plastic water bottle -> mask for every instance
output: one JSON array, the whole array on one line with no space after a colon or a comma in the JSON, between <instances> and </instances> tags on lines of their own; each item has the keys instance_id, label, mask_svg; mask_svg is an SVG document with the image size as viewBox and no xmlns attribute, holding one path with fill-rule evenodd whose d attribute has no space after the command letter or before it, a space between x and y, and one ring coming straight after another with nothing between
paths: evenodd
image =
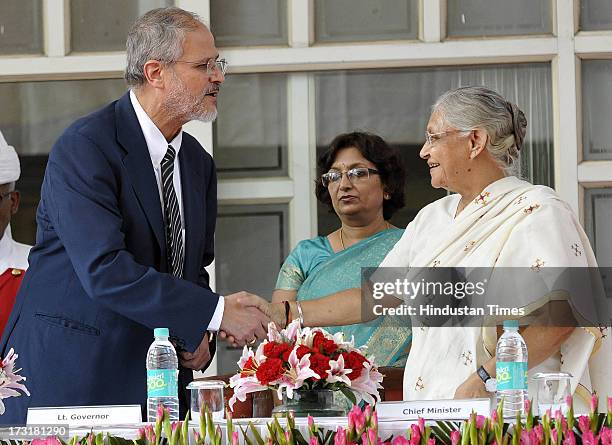
<instances>
[{"instance_id":1,"label":"plastic water bottle","mask_svg":"<svg viewBox=\"0 0 612 445\"><path fill-rule=\"evenodd\" d=\"M517 320L506 320L503 324L504 332L497 342L496 353L496 361L497 401L499 404L503 398L503 415L505 420L511 420L515 418L518 411L524 416L524 402L528 396L527 386L528 376L528 353L526 343L518 331L519 325Z\"/></svg>"},{"instance_id":2,"label":"plastic water bottle","mask_svg":"<svg viewBox=\"0 0 612 445\"><path fill-rule=\"evenodd\" d=\"M169 410L169 419L172 421L179 421L178 382L178 360L176 352L173 346L168 340L169 334L168 328L155 328L154 333L155 339L148 350L146 362L147 374L147 404L148 422L155 422L159 403Z\"/></svg>"}]
</instances>

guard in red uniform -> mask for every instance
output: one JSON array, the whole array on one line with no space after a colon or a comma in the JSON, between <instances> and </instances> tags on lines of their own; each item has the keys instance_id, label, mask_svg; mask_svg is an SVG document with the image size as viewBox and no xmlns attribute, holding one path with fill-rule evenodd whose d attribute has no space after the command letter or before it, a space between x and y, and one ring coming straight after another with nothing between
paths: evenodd
<instances>
[{"instance_id":1,"label":"guard in red uniform","mask_svg":"<svg viewBox=\"0 0 612 445\"><path fill-rule=\"evenodd\" d=\"M11 218L18 210L20 197L19 193L15 188L15 183L20 177L20 165L16 152L13 147L9 146L0 131L0 337L8 320L18 290L28 265L27 258L31 246L13 241L10 225Z\"/></svg>"}]
</instances>

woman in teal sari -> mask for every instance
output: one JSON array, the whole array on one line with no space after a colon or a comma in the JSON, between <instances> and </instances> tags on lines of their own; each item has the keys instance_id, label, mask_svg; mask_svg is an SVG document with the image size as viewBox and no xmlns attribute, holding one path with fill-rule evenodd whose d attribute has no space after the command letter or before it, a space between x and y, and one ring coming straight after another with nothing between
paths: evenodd
<instances>
[{"instance_id":1,"label":"woman in teal sari","mask_svg":"<svg viewBox=\"0 0 612 445\"><path fill-rule=\"evenodd\" d=\"M287 258L282 266L272 298L273 302L290 301L292 315L296 316L300 312L295 301L312 300L350 288L361 287L361 267L377 267L403 234L403 230L393 227L388 221L395 211L404 206L404 194L405 174L399 151L388 144L378 136L366 133L356 132L337 136L326 152L322 154L318 161L319 178L315 191L317 198L332 209L340 219L341 227L328 235L300 242ZM357 346L366 345L379 366L404 366L411 340L411 328L405 325L405 317L400 318L385 316L366 323L325 328L333 333L342 331L347 339L353 337Z\"/></svg>"}]
</instances>

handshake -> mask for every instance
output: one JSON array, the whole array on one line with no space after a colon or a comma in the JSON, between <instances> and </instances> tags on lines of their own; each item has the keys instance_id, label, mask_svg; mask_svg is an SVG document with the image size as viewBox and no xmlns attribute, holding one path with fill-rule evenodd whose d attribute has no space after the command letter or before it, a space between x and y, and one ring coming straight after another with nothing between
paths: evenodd
<instances>
[{"instance_id":1,"label":"handshake","mask_svg":"<svg viewBox=\"0 0 612 445\"><path fill-rule=\"evenodd\" d=\"M280 327L284 327L285 321L284 305L280 303L270 303L257 295L243 291L225 296L223 316L219 331L219 337L237 346L252 345L258 340L266 338L268 322L273 321ZM206 333L197 349L193 353L186 351L180 351L179 356L181 365L189 369L200 370L206 366L211 358L209 347L209 343L213 338L211 333Z\"/></svg>"}]
</instances>

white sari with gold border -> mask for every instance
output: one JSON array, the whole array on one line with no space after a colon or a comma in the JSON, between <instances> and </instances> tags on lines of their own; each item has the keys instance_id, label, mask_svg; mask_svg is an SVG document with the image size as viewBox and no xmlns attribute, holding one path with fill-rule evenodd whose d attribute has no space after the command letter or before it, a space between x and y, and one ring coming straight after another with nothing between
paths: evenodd
<instances>
[{"instance_id":1,"label":"white sari with gold border","mask_svg":"<svg viewBox=\"0 0 612 445\"><path fill-rule=\"evenodd\" d=\"M456 210L460 197L453 195L440 199L421 210L407 228L403 236L379 267L530 267L535 274L541 267L597 267L596 260L587 237L571 209L549 187L532 185L515 177L506 177L491 184L455 218ZM494 354L496 338L495 328L454 327L434 328L413 328L413 341L404 376L404 400L451 399L456 389L465 379ZM600 395L612 394L612 344L610 328L577 328L562 346L561 350L530 371L530 376L539 371L567 371L573 375L572 390L585 403L590 392L595 389ZM542 302L525 300L524 307L534 307Z\"/></svg>"}]
</instances>

